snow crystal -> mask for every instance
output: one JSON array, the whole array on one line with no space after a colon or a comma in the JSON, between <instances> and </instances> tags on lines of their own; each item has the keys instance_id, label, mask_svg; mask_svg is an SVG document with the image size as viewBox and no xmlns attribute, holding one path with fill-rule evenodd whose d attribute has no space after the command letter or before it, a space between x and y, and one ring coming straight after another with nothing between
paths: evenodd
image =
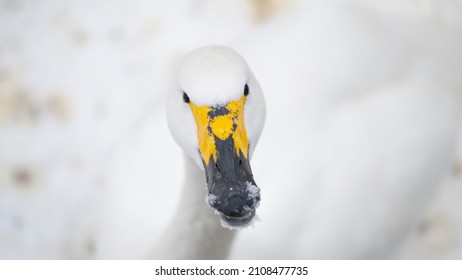
<instances>
[{"instance_id":1,"label":"snow crystal","mask_svg":"<svg viewBox=\"0 0 462 280\"><path fill-rule=\"evenodd\" d=\"M256 200L260 193L260 191L258 187L250 182L246 181L248 197L250 199Z\"/></svg>"},{"instance_id":2,"label":"snow crystal","mask_svg":"<svg viewBox=\"0 0 462 280\"><path fill-rule=\"evenodd\" d=\"M210 194L210 193L206 195L205 202L206 202L208 206L213 207L214 204L216 204L217 198L217 196L213 194Z\"/></svg>"}]
</instances>

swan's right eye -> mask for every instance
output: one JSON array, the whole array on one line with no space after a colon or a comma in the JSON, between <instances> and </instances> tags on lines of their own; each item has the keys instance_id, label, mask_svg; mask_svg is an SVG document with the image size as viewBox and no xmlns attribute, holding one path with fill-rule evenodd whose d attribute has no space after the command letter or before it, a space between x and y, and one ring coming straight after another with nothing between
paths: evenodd
<instances>
[{"instance_id":1,"label":"swan's right eye","mask_svg":"<svg viewBox=\"0 0 462 280\"><path fill-rule=\"evenodd\" d=\"M184 92L183 93L183 101L186 103L190 103L190 99L188 95Z\"/></svg>"}]
</instances>

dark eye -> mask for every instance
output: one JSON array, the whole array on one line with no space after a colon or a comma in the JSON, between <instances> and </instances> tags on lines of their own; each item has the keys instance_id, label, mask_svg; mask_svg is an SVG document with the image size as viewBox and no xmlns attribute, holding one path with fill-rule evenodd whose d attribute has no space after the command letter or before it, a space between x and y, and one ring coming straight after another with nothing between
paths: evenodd
<instances>
[{"instance_id":1,"label":"dark eye","mask_svg":"<svg viewBox=\"0 0 462 280\"><path fill-rule=\"evenodd\" d=\"M184 92L183 93L183 99L185 103L189 103L190 101L190 99L188 95Z\"/></svg>"},{"instance_id":2,"label":"dark eye","mask_svg":"<svg viewBox=\"0 0 462 280\"><path fill-rule=\"evenodd\" d=\"M244 95L247 96L248 96L249 92L249 88L247 84L246 84L244 88Z\"/></svg>"}]
</instances>

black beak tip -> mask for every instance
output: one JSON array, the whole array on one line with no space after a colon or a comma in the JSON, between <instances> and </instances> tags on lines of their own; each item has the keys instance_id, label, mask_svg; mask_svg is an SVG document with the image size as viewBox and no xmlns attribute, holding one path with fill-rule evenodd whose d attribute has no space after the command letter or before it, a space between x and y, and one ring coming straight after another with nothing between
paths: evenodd
<instances>
[{"instance_id":1,"label":"black beak tip","mask_svg":"<svg viewBox=\"0 0 462 280\"><path fill-rule=\"evenodd\" d=\"M235 195L230 196L223 208L221 208L219 212L220 212L222 220L228 224L228 225L237 227L246 225L251 222L255 215L255 205L252 200L248 200L243 195L237 194L233 194Z\"/></svg>"},{"instance_id":2,"label":"black beak tip","mask_svg":"<svg viewBox=\"0 0 462 280\"><path fill-rule=\"evenodd\" d=\"M250 223L253 219L255 215L255 209L251 209L245 213L241 216L230 216L220 212L220 216L223 221L228 225L232 227L240 227L245 226Z\"/></svg>"}]
</instances>

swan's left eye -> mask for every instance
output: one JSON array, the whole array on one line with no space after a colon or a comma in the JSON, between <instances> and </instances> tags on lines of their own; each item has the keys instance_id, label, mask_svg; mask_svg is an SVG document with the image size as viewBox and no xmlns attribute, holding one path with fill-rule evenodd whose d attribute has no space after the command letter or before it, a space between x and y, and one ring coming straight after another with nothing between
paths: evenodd
<instances>
[{"instance_id":1,"label":"swan's left eye","mask_svg":"<svg viewBox=\"0 0 462 280\"><path fill-rule=\"evenodd\" d=\"M183 94L183 99L185 103L189 103L190 101L189 97L184 91Z\"/></svg>"},{"instance_id":2,"label":"swan's left eye","mask_svg":"<svg viewBox=\"0 0 462 280\"><path fill-rule=\"evenodd\" d=\"M247 96L248 96L249 92L249 88L247 84L245 84L244 91L244 95Z\"/></svg>"}]
</instances>

